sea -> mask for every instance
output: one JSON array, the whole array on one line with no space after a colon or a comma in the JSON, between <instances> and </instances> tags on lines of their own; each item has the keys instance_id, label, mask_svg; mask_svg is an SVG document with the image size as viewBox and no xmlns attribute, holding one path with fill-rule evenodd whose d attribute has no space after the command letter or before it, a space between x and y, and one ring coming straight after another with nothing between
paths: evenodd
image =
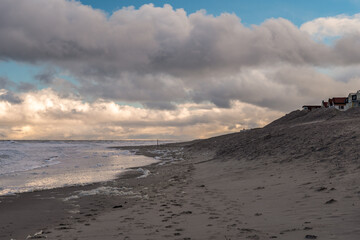
<instances>
[{"instance_id":1,"label":"sea","mask_svg":"<svg viewBox=\"0 0 360 240\"><path fill-rule=\"evenodd\" d=\"M134 152L112 148L116 146L132 146L153 145L158 143L155 141L123 140L125 141L0 141L0 195L7 195L38 190L49 189L67 186L80 185L111 180L129 168L139 167L139 171L144 169L140 167L157 162L156 159L139 155L134 155Z\"/></svg>"}]
</instances>

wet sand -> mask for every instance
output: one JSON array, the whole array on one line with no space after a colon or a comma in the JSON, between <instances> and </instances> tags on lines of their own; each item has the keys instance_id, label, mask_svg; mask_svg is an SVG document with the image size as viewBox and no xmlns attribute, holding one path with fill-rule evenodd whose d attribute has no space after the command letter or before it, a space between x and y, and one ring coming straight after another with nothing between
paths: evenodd
<instances>
[{"instance_id":1,"label":"wet sand","mask_svg":"<svg viewBox=\"0 0 360 240\"><path fill-rule=\"evenodd\" d=\"M286 116L286 121L278 121L266 127L196 142L137 148L138 154L159 157L163 162L144 167L151 172L147 177L137 178L144 173L134 170L112 181L81 187L65 188L0 198L0 222L1 230L0 239L25 239L29 234L34 238L61 239L239 239L337 239L355 240L360 238L360 162L357 147L360 143L360 125L357 113L344 116L327 112L317 112L311 115L296 113L292 116Z\"/></svg>"}]
</instances>

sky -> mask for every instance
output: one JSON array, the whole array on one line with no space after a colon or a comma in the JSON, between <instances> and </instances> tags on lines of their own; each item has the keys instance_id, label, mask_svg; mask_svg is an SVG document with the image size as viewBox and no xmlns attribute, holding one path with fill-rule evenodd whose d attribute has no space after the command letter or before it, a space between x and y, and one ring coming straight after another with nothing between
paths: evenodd
<instances>
[{"instance_id":1,"label":"sky","mask_svg":"<svg viewBox=\"0 0 360 240\"><path fill-rule=\"evenodd\" d=\"M318 104L324 99L335 96L344 96L359 89L360 77L360 0L341 0L294 1L276 0L230 1L176 0L172 1L86 0L79 1L57 0L1 0L0 5L0 138L5 139L169 139L186 140L209 137L263 126L281 116L306 104Z\"/></svg>"}]
</instances>

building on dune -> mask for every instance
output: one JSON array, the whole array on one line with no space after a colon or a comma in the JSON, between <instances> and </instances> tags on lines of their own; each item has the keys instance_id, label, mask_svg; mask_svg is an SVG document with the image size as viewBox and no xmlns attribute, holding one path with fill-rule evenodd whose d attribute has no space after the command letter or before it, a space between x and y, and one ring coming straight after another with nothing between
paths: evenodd
<instances>
[{"instance_id":1,"label":"building on dune","mask_svg":"<svg viewBox=\"0 0 360 240\"><path fill-rule=\"evenodd\" d=\"M334 97L328 100L329 106L329 108L333 108L343 111L347 110L347 108L348 98L346 97Z\"/></svg>"},{"instance_id":2,"label":"building on dune","mask_svg":"<svg viewBox=\"0 0 360 240\"><path fill-rule=\"evenodd\" d=\"M321 106L323 108L328 108L329 106L329 102L325 102L323 99Z\"/></svg>"},{"instance_id":3,"label":"building on dune","mask_svg":"<svg viewBox=\"0 0 360 240\"><path fill-rule=\"evenodd\" d=\"M304 105L303 108L305 110L312 111L313 109L317 109L323 107L319 105Z\"/></svg>"},{"instance_id":4,"label":"building on dune","mask_svg":"<svg viewBox=\"0 0 360 240\"><path fill-rule=\"evenodd\" d=\"M320 108L334 108L341 111L345 111L351 108L356 107L360 107L360 90L359 90L355 93L350 93L349 92L348 97L335 97L329 98L327 102L323 100L321 104L322 105L305 105L303 106L303 110L310 111Z\"/></svg>"},{"instance_id":5,"label":"building on dune","mask_svg":"<svg viewBox=\"0 0 360 240\"><path fill-rule=\"evenodd\" d=\"M360 90L355 93L350 93L348 96L348 108L356 107L360 107Z\"/></svg>"}]
</instances>

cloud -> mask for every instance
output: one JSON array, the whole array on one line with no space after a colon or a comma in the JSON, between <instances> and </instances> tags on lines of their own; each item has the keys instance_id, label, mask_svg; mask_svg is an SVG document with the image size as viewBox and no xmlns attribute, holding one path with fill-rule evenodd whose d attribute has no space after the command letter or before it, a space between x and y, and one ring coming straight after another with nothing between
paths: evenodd
<instances>
[{"instance_id":1,"label":"cloud","mask_svg":"<svg viewBox=\"0 0 360 240\"><path fill-rule=\"evenodd\" d=\"M35 0L30 3L25 0L12 1L5 0L0 2L0 58L27 62L52 64L66 70L80 82L72 91L94 100L100 98L118 101L139 102L150 108L172 108L177 103L202 100L212 102L221 107L229 107L232 100L242 100L246 99L234 91L240 91L234 84L242 87L242 93L253 87L252 80L243 81L241 73L250 68L261 68L286 64L300 66L323 65L325 59L330 59L331 52L327 46L313 41L309 36L285 19L270 19L258 26L245 27L236 15L224 13L216 18L201 11L189 15L182 9L173 9L169 4L162 7L154 7L151 3L136 9L132 7L121 9L108 16L103 12L73 1L55 0ZM44 83L50 83L54 73L49 71L35 77ZM262 101L245 101L257 104ZM265 101L276 100L276 96ZM223 94L225 90L230 90L228 94ZM269 95L260 91L260 95ZM241 75L238 80L233 77Z\"/></svg>"},{"instance_id":2,"label":"cloud","mask_svg":"<svg viewBox=\"0 0 360 240\"><path fill-rule=\"evenodd\" d=\"M25 0L5 0L0 3L1 25L0 29L1 57L32 62L49 60L63 62L69 62L75 69L84 63L96 73L102 75L106 72L112 73L124 70L129 71L171 71L175 72L214 68L235 67L282 61L300 64L307 63L318 63L318 55L326 53L326 48L320 44L314 42L289 21L284 19L271 19L258 26L248 28L244 26L236 15L225 13L217 17L209 15L202 11L189 15L182 9L174 10L169 4L162 7L155 7L151 4L145 5L138 9L131 8L124 8L115 12L108 18L105 13L80 4L79 2L59 0L35 0L30 3Z\"/></svg>"},{"instance_id":3,"label":"cloud","mask_svg":"<svg viewBox=\"0 0 360 240\"><path fill-rule=\"evenodd\" d=\"M334 17L330 17L318 18L308 22L304 23L299 29L307 33L313 37L318 40L323 40L326 38L341 37L345 35L351 35L360 33L360 14L356 14L352 16L344 15L339 15Z\"/></svg>"},{"instance_id":4,"label":"cloud","mask_svg":"<svg viewBox=\"0 0 360 240\"><path fill-rule=\"evenodd\" d=\"M55 78L56 72L53 68L50 68L48 67L41 72L35 75L34 78L44 84L51 84Z\"/></svg>"},{"instance_id":5,"label":"cloud","mask_svg":"<svg viewBox=\"0 0 360 240\"><path fill-rule=\"evenodd\" d=\"M202 137L239 130L244 127L261 126L283 113L299 108L304 104L316 104L329 97L345 95L359 85L360 79L356 70L360 62L358 15L316 19L304 24L299 28L286 19L269 19L260 25L244 26L237 15L225 13L215 17L202 10L189 15L182 9L173 9L169 4L159 8L149 3L137 9L133 7L123 8L109 15L75 1L55 0L1 0L0 5L0 60L11 60L44 66L44 71L34 76L37 81L33 83L15 83L0 77L0 88L5 89L0 101L0 114L6 112L7 135L16 138L69 138L97 138L103 136L107 138L153 136ZM333 45L325 44L328 37L338 37ZM124 102L144 107L120 106ZM35 90L35 86L49 87L40 91ZM15 89L23 93L14 94Z\"/></svg>"},{"instance_id":6,"label":"cloud","mask_svg":"<svg viewBox=\"0 0 360 240\"><path fill-rule=\"evenodd\" d=\"M13 104L20 104L22 102L20 98L13 93L9 91L8 91L5 89L0 89L0 102L2 101Z\"/></svg>"},{"instance_id":7,"label":"cloud","mask_svg":"<svg viewBox=\"0 0 360 240\"><path fill-rule=\"evenodd\" d=\"M14 83L12 81L8 80L9 79L5 77L1 77L0 75L0 89L8 88L13 87Z\"/></svg>"},{"instance_id":8,"label":"cloud","mask_svg":"<svg viewBox=\"0 0 360 240\"><path fill-rule=\"evenodd\" d=\"M0 115L2 122L0 129L0 133L11 139L115 139L138 138L142 136L147 136L154 139L165 136L181 139L191 139L201 137L207 137L223 133L237 131L246 128L263 126L283 113L238 102L234 102L231 109L222 110L211 104L201 104L187 103L178 105L176 109L168 110L159 110L139 108L128 106L122 106L110 101L99 100L90 104L74 97L64 98L49 88L44 90L23 93L18 96L22 101L18 104L8 101L0 100Z\"/></svg>"},{"instance_id":9,"label":"cloud","mask_svg":"<svg viewBox=\"0 0 360 240\"><path fill-rule=\"evenodd\" d=\"M280 111L285 112L300 108L303 104L319 104L321 100L333 95L338 96L346 95L350 91L354 91L354 88L360 84L360 79L359 75L355 75L356 72L346 72L347 75L353 74L352 78L347 79L347 81L337 81L330 77L326 73L322 73L311 67L305 66L294 66L285 64L276 67L252 68L246 68L239 72L228 75L218 75L206 80L208 84L192 86L192 97L195 102L200 102L208 100L221 107L231 107L231 100L239 100L239 101ZM339 72L339 79L345 72Z\"/></svg>"},{"instance_id":10,"label":"cloud","mask_svg":"<svg viewBox=\"0 0 360 240\"><path fill-rule=\"evenodd\" d=\"M143 74L123 72L117 78L109 77L105 75L100 78L91 76L87 77L82 82L82 86L78 88L80 93L85 96L91 96L96 99L98 98L119 100L126 101L143 102L149 104L154 101L153 105L161 105L160 102L179 101L187 98L187 93L182 79L166 74Z\"/></svg>"},{"instance_id":11,"label":"cloud","mask_svg":"<svg viewBox=\"0 0 360 240\"><path fill-rule=\"evenodd\" d=\"M17 84L16 89L21 92L26 92L31 90L35 90L37 88L34 84L27 82L21 82Z\"/></svg>"},{"instance_id":12,"label":"cloud","mask_svg":"<svg viewBox=\"0 0 360 240\"><path fill-rule=\"evenodd\" d=\"M32 90L36 88L33 84L26 82L20 82L16 83L12 81L5 77L0 77L0 90L5 91L7 93L1 92L3 97L8 94L13 94L7 90L14 89L15 89L19 91L27 91Z\"/></svg>"},{"instance_id":13,"label":"cloud","mask_svg":"<svg viewBox=\"0 0 360 240\"><path fill-rule=\"evenodd\" d=\"M339 15L334 17L318 18L308 22L304 23L300 28L301 31L307 33L311 36L316 40L321 41L329 41L333 45L331 49L332 53L332 58L330 62L333 66L345 67L349 65L358 65L360 62L360 51L359 49L360 45L359 41L360 33L360 14L356 14L352 16L344 15Z\"/></svg>"}]
</instances>

